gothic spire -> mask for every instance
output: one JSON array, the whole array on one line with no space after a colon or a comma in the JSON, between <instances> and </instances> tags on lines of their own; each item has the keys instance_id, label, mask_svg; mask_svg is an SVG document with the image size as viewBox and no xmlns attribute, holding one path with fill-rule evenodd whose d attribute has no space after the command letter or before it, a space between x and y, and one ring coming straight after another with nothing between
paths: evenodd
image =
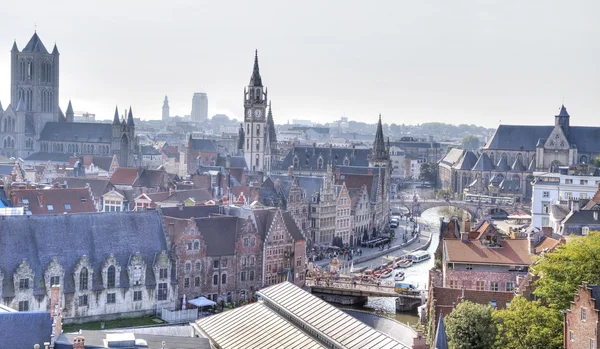
<instances>
[{"instance_id":1,"label":"gothic spire","mask_svg":"<svg viewBox=\"0 0 600 349\"><path fill-rule=\"evenodd\" d=\"M59 52L56 44L55 42L54 47L52 53L54 55L59 55Z\"/></svg>"},{"instance_id":2,"label":"gothic spire","mask_svg":"<svg viewBox=\"0 0 600 349\"><path fill-rule=\"evenodd\" d=\"M242 122L241 124L240 122L240 126L238 134L238 142L237 147L238 151L243 151L244 147L245 137L245 135Z\"/></svg>"},{"instance_id":3,"label":"gothic spire","mask_svg":"<svg viewBox=\"0 0 600 349\"><path fill-rule=\"evenodd\" d=\"M381 114L379 114L379 118L377 126L377 129L374 142L373 144L372 155L373 160L382 160L386 159L386 154L387 154L384 140L382 123L381 118Z\"/></svg>"},{"instance_id":4,"label":"gothic spire","mask_svg":"<svg viewBox=\"0 0 600 349\"><path fill-rule=\"evenodd\" d=\"M259 70L258 58L257 49L255 52L254 66L250 81L249 86L254 87L262 87L262 81Z\"/></svg>"},{"instance_id":5,"label":"gothic spire","mask_svg":"<svg viewBox=\"0 0 600 349\"><path fill-rule=\"evenodd\" d=\"M135 126L133 118L132 109L130 106L127 120L127 125L130 126Z\"/></svg>"},{"instance_id":6,"label":"gothic spire","mask_svg":"<svg viewBox=\"0 0 600 349\"><path fill-rule=\"evenodd\" d=\"M118 106L115 107L114 119L113 117L113 123L111 124L115 125L119 125L120 124L119 117Z\"/></svg>"},{"instance_id":7,"label":"gothic spire","mask_svg":"<svg viewBox=\"0 0 600 349\"><path fill-rule=\"evenodd\" d=\"M19 51L18 46L17 48L16 40L15 40L12 47L11 52L15 52L18 53Z\"/></svg>"},{"instance_id":8,"label":"gothic spire","mask_svg":"<svg viewBox=\"0 0 600 349\"><path fill-rule=\"evenodd\" d=\"M267 116L267 125L269 132L269 140L272 144L274 142L276 143L277 142L276 133L273 116L272 114L271 101L269 101L268 111Z\"/></svg>"}]
</instances>

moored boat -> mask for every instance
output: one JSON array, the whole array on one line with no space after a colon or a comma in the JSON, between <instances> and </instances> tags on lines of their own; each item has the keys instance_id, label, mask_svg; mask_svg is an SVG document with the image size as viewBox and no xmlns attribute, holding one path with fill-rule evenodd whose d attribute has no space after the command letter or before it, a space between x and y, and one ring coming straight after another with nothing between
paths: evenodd
<instances>
[{"instance_id":1,"label":"moored boat","mask_svg":"<svg viewBox=\"0 0 600 349\"><path fill-rule=\"evenodd\" d=\"M400 271L398 273L397 271L394 277L394 281L403 281L405 279L405 275L404 272Z\"/></svg>"},{"instance_id":2,"label":"moored boat","mask_svg":"<svg viewBox=\"0 0 600 349\"><path fill-rule=\"evenodd\" d=\"M407 268L411 266L412 266L413 262L412 260L405 259L398 262L398 264L399 268Z\"/></svg>"}]
</instances>

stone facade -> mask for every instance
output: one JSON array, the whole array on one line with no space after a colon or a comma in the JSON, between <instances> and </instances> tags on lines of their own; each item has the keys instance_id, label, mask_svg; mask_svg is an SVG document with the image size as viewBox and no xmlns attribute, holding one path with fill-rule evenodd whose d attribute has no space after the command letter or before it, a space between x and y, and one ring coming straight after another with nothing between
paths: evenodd
<instances>
[{"instance_id":1,"label":"stone facade","mask_svg":"<svg viewBox=\"0 0 600 349\"><path fill-rule=\"evenodd\" d=\"M341 186L337 186L336 219L336 227L335 236L341 238L344 244L353 245L355 244L354 227L354 221L351 215L351 210L352 204L348 190L344 182Z\"/></svg>"}]
</instances>

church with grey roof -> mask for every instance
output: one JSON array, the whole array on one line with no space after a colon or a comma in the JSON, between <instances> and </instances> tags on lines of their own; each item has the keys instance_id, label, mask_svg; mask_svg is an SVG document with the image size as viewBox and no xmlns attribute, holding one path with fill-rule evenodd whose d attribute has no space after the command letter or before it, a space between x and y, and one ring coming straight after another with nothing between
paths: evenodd
<instances>
[{"instance_id":1,"label":"church with grey roof","mask_svg":"<svg viewBox=\"0 0 600 349\"><path fill-rule=\"evenodd\" d=\"M529 125L500 125L479 154L460 149L452 149L439 163L440 179L443 188L450 189L455 193L467 192L481 195L506 196L527 199L531 199L532 189L533 173L546 171L555 172L561 167L589 163L600 155L600 127L586 126L571 126L569 113L563 104L554 118L554 125L543 126Z\"/></svg>"},{"instance_id":2,"label":"church with grey roof","mask_svg":"<svg viewBox=\"0 0 600 349\"><path fill-rule=\"evenodd\" d=\"M118 155L120 167L134 167L136 160L136 148L135 126L131 108L121 117L116 109L112 124L106 123L84 123L74 122L74 110L70 101L64 114L59 106L60 56L56 43L51 53L47 50L36 32L20 51L15 40L11 50L11 94L10 103L5 110L0 102L0 155L25 159L34 154L37 159L56 159L62 157L67 161L70 156L87 155L109 156Z\"/></svg>"}]
</instances>

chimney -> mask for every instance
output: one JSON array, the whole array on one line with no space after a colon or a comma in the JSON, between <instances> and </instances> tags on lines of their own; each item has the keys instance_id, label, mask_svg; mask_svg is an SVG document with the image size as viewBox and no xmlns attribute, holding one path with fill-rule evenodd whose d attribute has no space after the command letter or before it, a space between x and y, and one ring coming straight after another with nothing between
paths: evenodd
<instances>
[{"instance_id":1,"label":"chimney","mask_svg":"<svg viewBox=\"0 0 600 349\"><path fill-rule=\"evenodd\" d=\"M528 240L529 252L531 255L535 255L535 247L537 244L537 240L535 234L531 233L529 233L528 236Z\"/></svg>"},{"instance_id":2,"label":"chimney","mask_svg":"<svg viewBox=\"0 0 600 349\"><path fill-rule=\"evenodd\" d=\"M293 170L293 166L289 166L288 171L288 176L292 176L294 175Z\"/></svg>"},{"instance_id":3,"label":"chimney","mask_svg":"<svg viewBox=\"0 0 600 349\"><path fill-rule=\"evenodd\" d=\"M352 144L352 152L351 156L353 160L355 157L356 145L354 144Z\"/></svg>"},{"instance_id":4,"label":"chimney","mask_svg":"<svg viewBox=\"0 0 600 349\"><path fill-rule=\"evenodd\" d=\"M84 337L80 336L78 336L73 339L73 349L84 349L85 347L85 341Z\"/></svg>"},{"instance_id":5,"label":"chimney","mask_svg":"<svg viewBox=\"0 0 600 349\"><path fill-rule=\"evenodd\" d=\"M226 162L225 167L227 168L231 168L231 156L232 155L228 154L226 156Z\"/></svg>"},{"instance_id":6,"label":"chimney","mask_svg":"<svg viewBox=\"0 0 600 349\"><path fill-rule=\"evenodd\" d=\"M468 233L469 232L471 231L470 220L468 217L464 222L464 231Z\"/></svg>"},{"instance_id":7,"label":"chimney","mask_svg":"<svg viewBox=\"0 0 600 349\"><path fill-rule=\"evenodd\" d=\"M469 232L468 232L464 231L466 232L461 232L460 237L461 235L461 241L467 243L470 241L469 238Z\"/></svg>"},{"instance_id":8,"label":"chimney","mask_svg":"<svg viewBox=\"0 0 600 349\"><path fill-rule=\"evenodd\" d=\"M50 296L50 314L53 319L52 330L52 343L54 346L54 342L62 332L62 308L61 304L60 285L51 285Z\"/></svg>"}]
</instances>

